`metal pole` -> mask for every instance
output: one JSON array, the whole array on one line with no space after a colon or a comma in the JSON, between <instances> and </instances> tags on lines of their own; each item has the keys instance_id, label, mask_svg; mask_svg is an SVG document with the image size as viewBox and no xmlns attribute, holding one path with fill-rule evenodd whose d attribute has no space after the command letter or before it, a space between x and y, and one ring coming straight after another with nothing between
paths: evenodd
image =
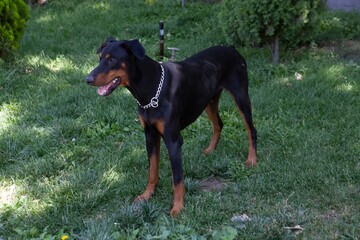
<instances>
[{"instance_id":1,"label":"metal pole","mask_svg":"<svg viewBox=\"0 0 360 240\"><path fill-rule=\"evenodd\" d=\"M164 24L162 20L161 19L159 23L160 33L160 51L159 56L160 54L160 59L162 60L164 56Z\"/></svg>"}]
</instances>

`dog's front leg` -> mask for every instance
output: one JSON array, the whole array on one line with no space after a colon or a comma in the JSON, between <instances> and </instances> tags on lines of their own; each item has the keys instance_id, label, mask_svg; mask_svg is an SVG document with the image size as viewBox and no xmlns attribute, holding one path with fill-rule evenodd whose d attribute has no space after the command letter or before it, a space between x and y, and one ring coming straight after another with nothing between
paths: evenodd
<instances>
[{"instance_id":1,"label":"dog's front leg","mask_svg":"<svg viewBox=\"0 0 360 240\"><path fill-rule=\"evenodd\" d=\"M180 132L176 134L172 133L164 135L164 141L166 145L168 151L171 164L172 172L172 179L174 195L173 204L172 210L170 211L170 215L174 217L179 214L181 210L184 206L184 201L185 189L183 180L182 159L181 152L181 148L183 140Z\"/></svg>"},{"instance_id":2,"label":"dog's front leg","mask_svg":"<svg viewBox=\"0 0 360 240\"><path fill-rule=\"evenodd\" d=\"M146 189L144 193L138 196L135 200L136 201L149 200L154 193L158 183L158 174L160 155L160 135L156 129L154 127L150 126L145 126L145 130L146 144L147 151L149 163L149 170L148 181Z\"/></svg>"}]
</instances>

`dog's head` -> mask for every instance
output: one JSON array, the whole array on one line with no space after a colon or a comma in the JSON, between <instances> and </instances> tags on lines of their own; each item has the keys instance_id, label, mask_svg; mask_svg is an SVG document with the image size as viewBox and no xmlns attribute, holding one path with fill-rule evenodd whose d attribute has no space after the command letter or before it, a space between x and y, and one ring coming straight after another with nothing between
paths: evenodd
<instances>
[{"instance_id":1,"label":"dog's head","mask_svg":"<svg viewBox=\"0 0 360 240\"><path fill-rule=\"evenodd\" d=\"M129 86L129 73L128 69L130 65L135 63L145 58L145 50L144 48L137 39L133 40L125 40L117 41L111 38L110 38L105 42L103 43L97 51L99 55L100 61L99 65L86 77L86 81L89 85L98 86L98 94L102 96L106 96L112 93L117 87L121 85L125 87Z\"/></svg>"}]
</instances>

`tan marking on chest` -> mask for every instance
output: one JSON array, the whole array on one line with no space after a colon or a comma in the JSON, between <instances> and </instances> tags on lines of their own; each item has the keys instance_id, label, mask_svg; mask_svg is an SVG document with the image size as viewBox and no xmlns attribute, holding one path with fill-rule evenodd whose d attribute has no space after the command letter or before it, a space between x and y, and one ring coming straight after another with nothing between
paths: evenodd
<instances>
[{"instance_id":1,"label":"tan marking on chest","mask_svg":"<svg viewBox=\"0 0 360 240\"><path fill-rule=\"evenodd\" d=\"M160 120L157 120L153 123L156 128L161 135L164 135L165 127L165 121L162 119L158 119Z\"/></svg>"},{"instance_id":2,"label":"tan marking on chest","mask_svg":"<svg viewBox=\"0 0 360 240\"><path fill-rule=\"evenodd\" d=\"M145 122L142 116L139 114L139 118L141 125L144 130L145 127Z\"/></svg>"}]
</instances>

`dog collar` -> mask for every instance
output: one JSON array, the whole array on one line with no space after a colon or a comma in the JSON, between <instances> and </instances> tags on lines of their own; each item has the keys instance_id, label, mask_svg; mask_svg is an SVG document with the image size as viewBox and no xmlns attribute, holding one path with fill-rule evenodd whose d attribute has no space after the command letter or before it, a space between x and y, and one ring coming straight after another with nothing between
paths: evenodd
<instances>
[{"instance_id":1,"label":"dog collar","mask_svg":"<svg viewBox=\"0 0 360 240\"><path fill-rule=\"evenodd\" d=\"M152 98L151 99L149 104L145 105L144 106L140 104L140 103L136 98L136 100L138 104L141 108L146 109L151 108L149 107L157 108L158 106L159 99L158 99L162 89L164 78L164 69L162 65L160 63L161 71L161 76L158 88L155 96Z\"/></svg>"}]
</instances>

